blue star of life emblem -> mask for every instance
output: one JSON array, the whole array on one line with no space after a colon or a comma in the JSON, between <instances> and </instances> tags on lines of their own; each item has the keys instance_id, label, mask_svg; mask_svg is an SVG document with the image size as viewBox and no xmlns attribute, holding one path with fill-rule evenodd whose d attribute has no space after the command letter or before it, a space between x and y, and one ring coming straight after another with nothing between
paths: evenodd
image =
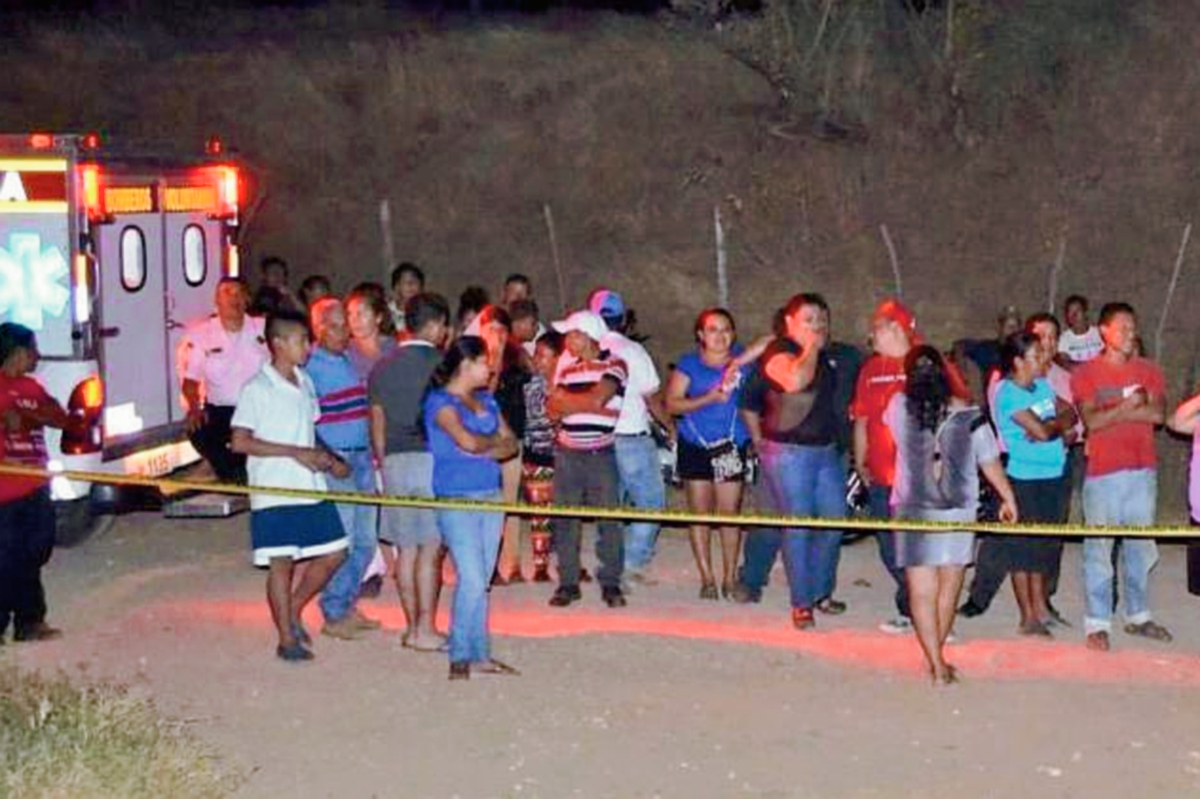
<instances>
[{"instance_id":1,"label":"blue star of life emblem","mask_svg":"<svg viewBox=\"0 0 1200 799\"><path fill-rule=\"evenodd\" d=\"M0 320L8 319L36 331L43 329L46 316L59 317L66 311L71 292L65 284L69 273L67 261L60 249L51 245L44 246L38 233L10 233L7 248L0 246Z\"/></svg>"}]
</instances>

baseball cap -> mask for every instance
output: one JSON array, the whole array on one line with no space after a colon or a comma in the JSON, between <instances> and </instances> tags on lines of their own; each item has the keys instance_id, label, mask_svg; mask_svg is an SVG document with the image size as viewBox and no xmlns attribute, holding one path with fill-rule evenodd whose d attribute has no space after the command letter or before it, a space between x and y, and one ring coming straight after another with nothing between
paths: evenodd
<instances>
[{"instance_id":1,"label":"baseball cap","mask_svg":"<svg viewBox=\"0 0 1200 799\"><path fill-rule=\"evenodd\" d=\"M599 315L589 310L580 310L572 313L564 320L552 322L552 326L557 332L565 334L575 331L582 332L598 343L608 332L608 327Z\"/></svg>"},{"instance_id":2,"label":"baseball cap","mask_svg":"<svg viewBox=\"0 0 1200 799\"><path fill-rule=\"evenodd\" d=\"M626 307L621 296L616 292L606 289L597 289L590 295L588 304L590 311L603 317L616 318L623 316L626 311Z\"/></svg>"},{"instance_id":3,"label":"baseball cap","mask_svg":"<svg viewBox=\"0 0 1200 799\"><path fill-rule=\"evenodd\" d=\"M873 315L873 320L883 319L895 323L905 330L910 339L915 345L921 338L918 329L915 315L909 307L896 298L888 298L877 306Z\"/></svg>"}]
</instances>

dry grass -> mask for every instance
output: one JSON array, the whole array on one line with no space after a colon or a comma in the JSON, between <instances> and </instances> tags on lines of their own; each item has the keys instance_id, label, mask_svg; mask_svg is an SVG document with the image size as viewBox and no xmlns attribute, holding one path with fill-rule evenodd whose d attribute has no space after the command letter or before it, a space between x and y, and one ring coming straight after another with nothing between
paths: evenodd
<instances>
[{"instance_id":1,"label":"dry grass","mask_svg":"<svg viewBox=\"0 0 1200 799\"><path fill-rule=\"evenodd\" d=\"M153 799L218 799L231 793L237 783L180 724L163 718L148 700L133 696L123 688L114 685L80 683L63 676L45 677L8 666L0 668L0 797L15 799Z\"/></svg>"}]
</instances>

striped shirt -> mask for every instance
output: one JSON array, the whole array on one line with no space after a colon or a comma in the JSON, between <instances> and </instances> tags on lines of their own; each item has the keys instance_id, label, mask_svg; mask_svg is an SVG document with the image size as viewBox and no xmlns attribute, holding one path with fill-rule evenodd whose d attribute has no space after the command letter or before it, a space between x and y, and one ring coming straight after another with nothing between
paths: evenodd
<instances>
[{"instance_id":1,"label":"striped shirt","mask_svg":"<svg viewBox=\"0 0 1200 799\"><path fill-rule=\"evenodd\" d=\"M313 382L319 399L320 416L317 422L317 431L323 443L335 450L364 450L369 444L369 409L367 388L350 359L345 353L333 353L321 347L315 347L311 354L305 368Z\"/></svg>"},{"instance_id":2,"label":"striped shirt","mask_svg":"<svg viewBox=\"0 0 1200 799\"><path fill-rule=\"evenodd\" d=\"M596 450L614 445L616 424L622 407L627 380L627 368L623 361L604 350L597 359L575 361L562 369L557 380L557 387L572 393L584 393L598 385L604 378L617 382L617 390L601 410L569 414L563 418L556 440L557 445L569 450Z\"/></svg>"}]
</instances>

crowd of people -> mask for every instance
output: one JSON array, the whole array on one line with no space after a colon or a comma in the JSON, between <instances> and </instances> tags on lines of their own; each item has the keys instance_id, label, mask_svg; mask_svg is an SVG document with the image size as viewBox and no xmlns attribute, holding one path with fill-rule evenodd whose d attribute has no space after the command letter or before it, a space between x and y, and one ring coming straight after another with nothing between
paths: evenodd
<instances>
[{"instance_id":1,"label":"crowd of people","mask_svg":"<svg viewBox=\"0 0 1200 799\"><path fill-rule=\"evenodd\" d=\"M277 655L288 662L312 659L312 638L301 621L305 604L319 597L323 635L352 641L381 626L358 609L358 598L393 577L406 621L402 644L417 651L448 652L451 679L516 670L490 656L487 619L490 588L525 582L556 583L546 601L558 609L582 600L582 585L593 581L608 608L624 607L631 589L652 585L659 524L597 520L594 576L581 564L581 519L509 516L487 509L385 507L271 495L272 487L479 500L656 510L668 504L661 450L673 451L673 471L693 512L737 515L751 483L768 512L807 518L870 517L963 523L959 532L877 532L881 562L895 584L895 616L879 625L886 633L915 633L936 685L958 679L944 649L957 617L983 614L1007 576L1012 582L1022 635L1050 637L1069 624L1054 607L1063 543L1053 536L972 534L976 519L1066 523L1073 491L1079 492L1085 525L1150 525L1156 508L1155 427L1192 434L1200 411L1200 396L1167 413L1163 372L1140 351L1136 313L1127 303L1107 303L1092 325L1086 298L1072 295L1063 306L1065 327L1049 312L1022 319L1013 307L999 313L996 338L960 341L944 353L926 342L909 307L890 297L872 312L869 351L833 338L829 305L818 293L798 293L776 311L773 328L741 344L734 316L725 308L704 308L694 320L695 345L662 374L632 327L633 314L619 293L601 286L562 319L544 324L528 277L510 274L495 301L478 285L462 291L457 309L425 287L423 270L408 262L394 269L390 289L366 282L339 298L326 277L310 277L293 294L285 262L268 258L255 295L241 279L224 278L216 290L216 314L190 328L180 353L192 441L220 480L249 482L254 562L268 569L267 594L278 635ZM829 529L720 526L717 571L710 527L697 523L688 530L702 601L760 602L777 556L783 560L794 628L803 631L848 609L836 594L842 531ZM1125 633L1164 642L1172 636L1152 615L1148 588L1158 552L1153 538L1092 536L1081 526L1084 543L1085 642L1093 651L1110 649L1118 583ZM16 388L36 360L36 344L0 334L0 418L11 449L28 430L64 421L52 413L24 416ZM449 636L436 629L443 560L448 551L456 574ZM43 608L16 610L18 629L46 631ZM7 498L0 512L38 514L43 499ZM967 565L976 566L967 601L959 606ZM1200 487L1193 480L1193 514L1200 513ZM527 529L532 571L525 570Z\"/></svg>"}]
</instances>

